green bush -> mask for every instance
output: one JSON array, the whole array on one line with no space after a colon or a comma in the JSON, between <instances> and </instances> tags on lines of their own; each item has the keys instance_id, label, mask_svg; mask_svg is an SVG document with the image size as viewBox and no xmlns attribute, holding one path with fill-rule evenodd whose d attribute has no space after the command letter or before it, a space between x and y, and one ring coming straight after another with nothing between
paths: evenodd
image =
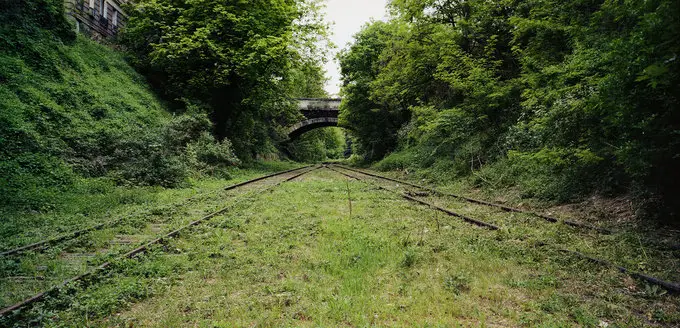
<instances>
[{"instance_id":1,"label":"green bush","mask_svg":"<svg viewBox=\"0 0 680 328\"><path fill-rule=\"evenodd\" d=\"M475 186L483 187L500 188L514 186L519 186L523 197L528 197L557 202L579 200L594 190L598 190L603 193L611 193L615 187L607 182L607 173L611 163L596 155L591 150L584 149L544 148L536 152L526 152L510 151L506 159L496 161L483 167L472 175L470 180Z\"/></svg>"},{"instance_id":2,"label":"green bush","mask_svg":"<svg viewBox=\"0 0 680 328\"><path fill-rule=\"evenodd\" d=\"M404 150L391 153L386 157L374 165L374 168L380 171L406 170L410 168L414 168L418 167L418 158L416 153L411 150Z\"/></svg>"},{"instance_id":3,"label":"green bush","mask_svg":"<svg viewBox=\"0 0 680 328\"><path fill-rule=\"evenodd\" d=\"M286 150L295 160L303 162L318 162L331 159L339 159L344 156L345 146L345 133L339 128L326 128L322 129L318 129L302 134L298 139L294 140L286 146Z\"/></svg>"},{"instance_id":4,"label":"green bush","mask_svg":"<svg viewBox=\"0 0 680 328\"><path fill-rule=\"evenodd\" d=\"M238 165L241 163L234 153L231 143L226 139L221 142L216 141L212 135L207 132L203 132L198 138L187 145L186 152L187 161L195 171L206 174L215 175L222 178L228 178L229 176L225 168Z\"/></svg>"},{"instance_id":5,"label":"green bush","mask_svg":"<svg viewBox=\"0 0 680 328\"><path fill-rule=\"evenodd\" d=\"M165 143L161 135L147 134L128 139L123 140L115 145L115 149L111 156L111 167L107 171L119 184L148 185L158 185L166 187L175 187L181 184L188 175L188 168L179 155Z\"/></svg>"}]
</instances>

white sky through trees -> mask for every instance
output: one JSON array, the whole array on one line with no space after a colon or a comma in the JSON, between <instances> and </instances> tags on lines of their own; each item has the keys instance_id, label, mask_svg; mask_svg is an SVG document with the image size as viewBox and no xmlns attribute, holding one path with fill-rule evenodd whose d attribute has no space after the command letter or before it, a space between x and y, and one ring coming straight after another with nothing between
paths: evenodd
<instances>
[{"instance_id":1,"label":"white sky through trees","mask_svg":"<svg viewBox=\"0 0 680 328\"><path fill-rule=\"evenodd\" d=\"M340 88L340 71L339 64L334 58L338 51L346 47L347 43L352 41L352 37L360 30L362 26L372 18L376 20L383 20L386 15L386 5L389 0L326 0L326 18L331 24L331 41L339 47L333 51L328 61L324 66L330 79L327 83L325 89L332 96L337 96Z\"/></svg>"}]
</instances>

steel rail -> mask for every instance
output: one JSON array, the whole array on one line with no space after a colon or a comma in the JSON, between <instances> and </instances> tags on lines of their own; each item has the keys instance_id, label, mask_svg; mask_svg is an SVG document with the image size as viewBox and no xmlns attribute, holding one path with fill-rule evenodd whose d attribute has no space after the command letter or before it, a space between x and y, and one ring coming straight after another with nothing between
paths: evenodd
<instances>
[{"instance_id":1,"label":"steel rail","mask_svg":"<svg viewBox=\"0 0 680 328\"><path fill-rule=\"evenodd\" d=\"M124 254L110 261L104 263L84 273L66 280L46 290L13 305L0 309L0 319L10 313L24 308L43 299L48 295L57 292L69 284L93 275L110 267L117 261L134 258L148 250L152 246L160 243L167 239L173 238L178 235L183 231L200 224L208 220L229 210L239 203L237 202L194 221L165 235L147 243ZM303 175L320 168L320 165L311 169L296 174L258 192L257 194L263 193L276 187L285 182L293 180ZM299 169L283 172L280 174L290 173ZM270 177L277 176L272 174ZM257 181L263 180L259 178ZM308 168L308 166L302 168Z\"/></svg>"},{"instance_id":2,"label":"steel rail","mask_svg":"<svg viewBox=\"0 0 680 328\"><path fill-rule=\"evenodd\" d=\"M606 260L590 256L583 253L555 246L545 243L541 243L537 246L545 246L550 247L560 252L568 254L605 266L611 267L616 269L620 272L628 275L634 278L645 281L651 284L657 285L673 293L680 293L680 284L669 282L650 276L646 274L634 271ZM438 210L443 211L448 214L447 210L409 196L405 194L400 194L405 198L430 206ZM356 180L365 182L365 180L350 175L338 170L328 167L329 169ZM380 189L390 191L399 194L398 192L373 184L375 186ZM477 222L482 222L475 219L469 218L468 222L478 224Z\"/></svg>"},{"instance_id":3,"label":"steel rail","mask_svg":"<svg viewBox=\"0 0 680 328\"><path fill-rule=\"evenodd\" d=\"M394 193L410 201L425 205L447 214L448 215L459 218L463 220L481 227L487 228L492 230L496 230L500 229L498 226L466 216L425 201L415 198L403 193L380 186L376 184L370 184L380 189ZM335 169L329 166L325 166L329 169L345 176L361 181L367 181L347 174L341 171Z\"/></svg>"},{"instance_id":4,"label":"steel rail","mask_svg":"<svg viewBox=\"0 0 680 328\"><path fill-rule=\"evenodd\" d=\"M590 256L583 253L567 249L555 247L555 249L561 252L569 254L573 256L577 257L605 266L611 267L616 269L620 272L628 275L634 278L646 281L652 284L657 285L673 293L680 293L680 284L665 281L639 272L631 270L606 260Z\"/></svg>"},{"instance_id":5,"label":"steel rail","mask_svg":"<svg viewBox=\"0 0 680 328\"><path fill-rule=\"evenodd\" d=\"M253 179L232 185L225 188L223 189L226 190L231 190L242 186L269 178L288 173L292 172L311 167L313 165L307 165L305 166L289 170L274 173Z\"/></svg>"},{"instance_id":6,"label":"steel rail","mask_svg":"<svg viewBox=\"0 0 680 328\"><path fill-rule=\"evenodd\" d=\"M529 214L537 217L552 223L560 223L574 227L588 229L600 232L600 233L611 234L612 230L584 223L552 217L544 214L534 212L511 207L505 205L489 202L468 197L441 191L430 187L418 185L410 182L384 176L369 172L335 164L337 166L347 170L378 178L399 183L432 192L441 195L462 199L469 202L487 206L499 208L505 211Z\"/></svg>"},{"instance_id":7,"label":"steel rail","mask_svg":"<svg viewBox=\"0 0 680 328\"><path fill-rule=\"evenodd\" d=\"M74 239L87 233L105 228L105 227L114 226L126 220L136 216L144 215L147 214L143 212L135 215L131 215L101 223L79 230L63 234L58 236L8 250L6 251L0 252L0 257L16 255L21 253L48 245L52 245L64 241ZM276 176L288 173L310 167L312 165L308 165L298 168L279 172L267 175L228 186L223 190L230 190L252 183ZM179 206L183 205L195 198L202 195L210 195L216 191L195 195L183 201Z\"/></svg>"}]
</instances>

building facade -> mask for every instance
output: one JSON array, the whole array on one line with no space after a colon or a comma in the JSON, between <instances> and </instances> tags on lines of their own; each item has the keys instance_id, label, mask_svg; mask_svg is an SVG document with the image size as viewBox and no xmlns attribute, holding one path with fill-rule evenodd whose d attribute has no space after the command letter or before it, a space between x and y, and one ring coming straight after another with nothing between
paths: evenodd
<instances>
[{"instance_id":1,"label":"building facade","mask_svg":"<svg viewBox=\"0 0 680 328\"><path fill-rule=\"evenodd\" d=\"M76 27L77 31L89 35L95 39L102 39L114 36L125 23L127 17L121 7L129 0L65 0L67 14L75 20Z\"/></svg>"}]
</instances>

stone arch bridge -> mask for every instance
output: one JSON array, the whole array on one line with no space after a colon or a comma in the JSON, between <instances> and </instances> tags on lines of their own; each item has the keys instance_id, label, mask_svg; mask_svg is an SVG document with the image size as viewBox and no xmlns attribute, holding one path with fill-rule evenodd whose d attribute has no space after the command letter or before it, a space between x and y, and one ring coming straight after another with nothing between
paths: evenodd
<instances>
[{"instance_id":1,"label":"stone arch bridge","mask_svg":"<svg viewBox=\"0 0 680 328\"><path fill-rule=\"evenodd\" d=\"M305 119L293 125L288 128L288 136L289 140L294 140L304 133L317 128L333 126L338 126L338 122L339 106L342 100L338 98L329 98L325 99L321 98L299 98L298 101L300 111L304 116Z\"/></svg>"}]
</instances>

